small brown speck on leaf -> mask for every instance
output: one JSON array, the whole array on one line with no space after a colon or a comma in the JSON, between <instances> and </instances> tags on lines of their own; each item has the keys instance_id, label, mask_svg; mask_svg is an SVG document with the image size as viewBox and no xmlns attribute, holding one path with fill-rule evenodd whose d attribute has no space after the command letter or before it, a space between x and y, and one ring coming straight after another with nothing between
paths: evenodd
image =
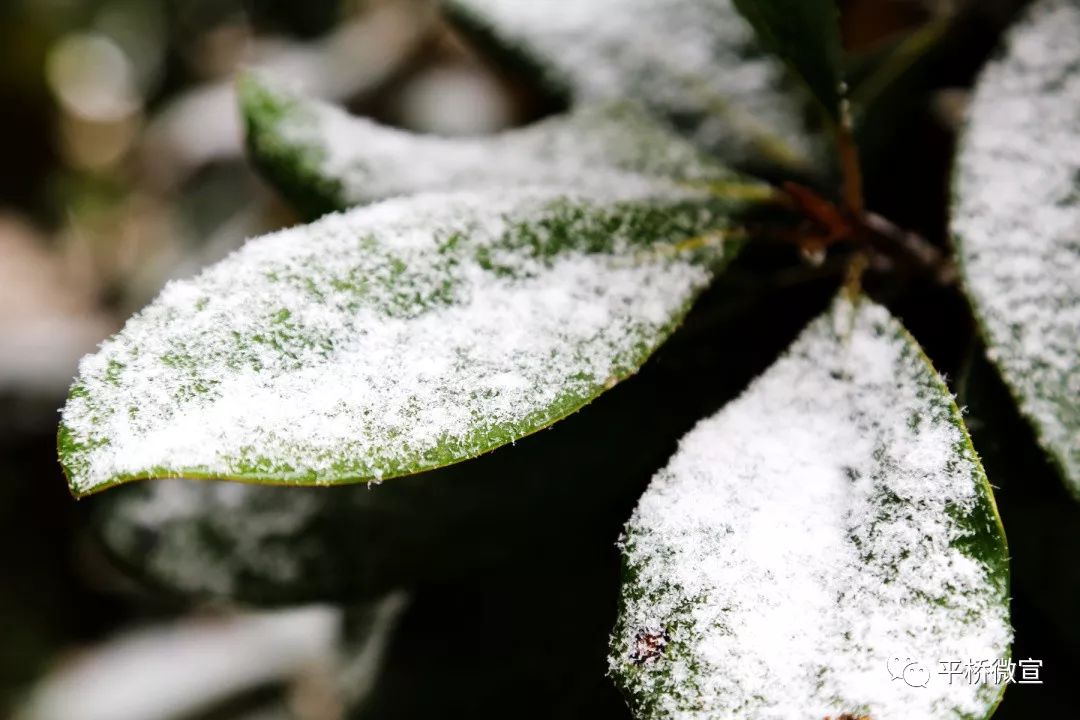
<instances>
[{"instance_id":1,"label":"small brown speck on leaf","mask_svg":"<svg viewBox=\"0 0 1080 720\"><path fill-rule=\"evenodd\" d=\"M629 656L630 660L638 665L646 665L654 663L661 655L670 641L670 636L664 630L641 630L635 635L632 649Z\"/></svg>"}]
</instances>

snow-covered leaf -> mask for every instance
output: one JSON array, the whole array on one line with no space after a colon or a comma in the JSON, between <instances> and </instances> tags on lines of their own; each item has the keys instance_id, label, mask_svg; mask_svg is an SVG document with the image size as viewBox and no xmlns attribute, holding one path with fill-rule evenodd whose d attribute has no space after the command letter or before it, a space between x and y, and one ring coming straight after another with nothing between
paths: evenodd
<instances>
[{"instance_id":1,"label":"snow-covered leaf","mask_svg":"<svg viewBox=\"0 0 1080 720\"><path fill-rule=\"evenodd\" d=\"M740 397L686 435L669 465L658 473L629 521L623 541L625 572L620 616L612 638L611 669L639 718L778 718L871 717L875 720L985 717L997 703L1003 685L951 683L939 675L940 662L1006 658L1011 636L1008 618L1008 571L1005 541L990 489L953 400L916 343L884 308L864 298L843 298L805 330L787 353Z\"/></svg>"},{"instance_id":2,"label":"snow-covered leaf","mask_svg":"<svg viewBox=\"0 0 1080 720\"><path fill-rule=\"evenodd\" d=\"M378 480L437 467L473 457L549 425L576 410L634 371L677 325L691 303L740 244L731 219L752 206L665 181L621 180L617 186L596 184L574 191L549 187L422 195L381 203L259 238L192 280L174 282L95 354L84 359L62 415L59 450L73 492L81 495L129 480L153 477L215 478L302 485Z\"/></svg>"},{"instance_id":3,"label":"snow-covered leaf","mask_svg":"<svg viewBox=\"0 0 1080 720\"><path fill-rule=\"evenodd\" d=\"M838 11L834 0L734 0L735 6L752 24L762 44L787 62L794 72L805 82L824 109L835 121L840 117L842 51L838 21Z\"/></svg>"},{"instance_id":4,"label":"snow-covered leaf","mask_svg":"<svg viewBox=\"0 0 1080 720\"><path fill-rule=\"evenodd\" d=\"M965 287L985 338L988 352L1014 394L1024 415L1032 422L1041 443L1060 468L1071 490L1080 497L1080 70L1080 3L1076 0L1041 0L1009 35L1004 56L989 65L978 82L956 164L952 226Z\"/></svg>"},{"instance_id":5,"label":"snow-covered leaf","mask_svg":"<svg viewBox=\"0 0 1080 720\"><path fill-rule=\"evenodd\" d=\"M595 176L608 183L632 182L641 177L662 177L700 187L711 186L716 193L768 193L760 183L748 184L730 170L703 155L699 149L647 115L633 103L618 102L582 107L571 113L488 138L445 138L408 132L349 115L340 108L287 91L253 73L240 77L238 88L250 152L258 169L298 207L311 216L400 195L430 191L497 188L539 184L577 186Z\"/></svg>"},{"instance_id":6,"label":"snow-covered leaf","mask_svg":"<svg viewBox=\"0 0 1080 720\"><path fill-rule=\"evenodd\" d=\"M677 123L698 143L741 167L768 167L805 172L812 170L823 153L822 138L810 129L805 117L807 95L779 60L764 52L754 38L754 30L728 0L577 0L553 5L533 0L444 0L443 4L453 21L470 35L537 70L544 84L578 102L632 97Z\"/></svg>"}]
</instances>

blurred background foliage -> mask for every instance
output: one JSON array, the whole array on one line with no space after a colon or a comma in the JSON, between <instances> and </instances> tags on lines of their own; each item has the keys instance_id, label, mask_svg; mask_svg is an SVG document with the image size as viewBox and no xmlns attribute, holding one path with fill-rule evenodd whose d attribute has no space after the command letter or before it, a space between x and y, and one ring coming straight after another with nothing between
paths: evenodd
<instances>
[{"instance_id":1,"label":"blurred background foliage","mask_svg":"<svg viewBox=\"0 0 1080 720\"><path fill-rule=\"evenodd\" d=\"M364 688L355 717L626 717L626 710L603 674L606 636L613 617L618 565L612 536L597 537L590 546L500 553L500 565L462 580L441 580L362 608L311 607L261 615L151 592L117 570L101 550L90 528L94 503L71 501L54 455L56 415L79 358L153 297L167 279L190 274L238 246L244 238L295 222L292 211L260 183L244 160L230 77L241 64L254 63L381 122L437 134L484 134L559 110L558 101L473 53L423 0L4 0L0 13L0 413L0 714L35 720L271 718L335 720ZM873 279L871 289L896 309L958 391L999 499L1014 558L1015 657L1043 658L1045 686L1011 687L997 717L1072 716L1077 706L1070 682L1080 674L1080 574L1074 561L1080 546L1080 513L1049 469L978 347L966 305L953 287L894 273ZM868 102L862 134L869 207L945 248L949 162L968 87L1021 3L1016 1L849 0L841 2L852 77ZM625 433L664 431L657 467L690 421L719 406L766 366L827 299L836 275L803 267L793 252L748 251L724 288L711 292L671 344L605 406L618 412L620 393L650 397L655 405ZM616 529L630 506L616 504L602 527ZM342 646L348 650L346 691L338 680ZM370 660L382 648L386 659L378 670ZM587 425L591 408L573 422Z\"/></svg>"}]
</instances>

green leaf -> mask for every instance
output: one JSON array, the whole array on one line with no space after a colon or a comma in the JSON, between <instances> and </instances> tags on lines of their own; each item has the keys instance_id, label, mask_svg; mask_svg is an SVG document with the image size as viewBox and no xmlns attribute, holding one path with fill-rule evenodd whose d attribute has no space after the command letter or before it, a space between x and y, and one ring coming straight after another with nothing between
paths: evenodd
<instances>
[{"instance_id":1,"label":"green leaf","mask_svg":"<svg viewBox=\"0 0 1080 720\"><path fill-rule=\"evenodd\" d=\"M654 477L627 526L622 544L625 566L620 615L612 637L611 670L639 718L695 718L855 717L983 718L997 705L1003 685L950 683L937 674L941 662L1005 658L1010 648L1007 548L993 496L951 395L916 343L884 308L864 298L840 298L804 331L787 353L740 397L686 435L670 463Z\"/></svg>"},{"instance_id":2,"label":"green leaf","mask_svg":"<svg viewBox=\"0 0 1080 720\"><path fill-rule=\"evenodd\" d=\"M128 480L156 477L214 478L297 485L331 484L386 479L466 460L547 426L573 412L633 372L675 328L695 298L736 251L743 233L732 221L755 207L667 181L623 178L617 186L586 185L576 191L546 187L425 195L385 202L249 241L241 250L191 280L174 282L95 354L84 359L63 413L58 449L73 492L79 496Z\"/></svg>"},{"instance_id":3,"label":"green leaf","mask_svg":"<svg viewBox=\"0 0 1080 720\"><path fill-rule=\"evenodd\" d=\"M951 226L964 284L991 357L1072 492L1080 498L1080 115L1080 4L1074 0L1041 0L1009 35L1004 55L986 68L978 82L956 162Z\"/></svg>"},{"instance_id":4,"label":"green leaf","mask_svg":"<svg viewBox=\"0 0 1080 720\"><path fill-rule=\"evenodd\" d=\"M735 7L750 21L763 45L783 59L806 84L823 108L834 121L839 121L841 112L842 52L838 21L838 11L834 0L734 0Z\"/></svg>"},{"instance_id":5,"label":"green leaf","mask_svg":"<svg viewBox=\"0 0 1080 720\"><path fill-rule=\"evenodd\" d=\"M401 195L468 188L500 188L539 184L576 187L592 178L611 184L635 181L642 176L666 178L729 195L768 196L772 191L758 182L751 183L708 157L629 102L579 107L574 112L490 137L452 139L415 134L349 115L335 106L292 93L251 73L238 79L238 88L250 154L262 173L295 205L312 216Z\"/></svg>"},{"instance_id":6,"label":"green leaf","mask_svg":"<svg viewBox=\"0 0 1080 720\"><path fill-rule=\"evenodd\" d=\"M784 65L757 46L752 29L728 0L576 0L553 11L549 4L519 0L443 0L450 18L467 34L536 70L544 84L577 102L627 98L639 100L653 111L673 120L700 145L740 167L810 173L819 168L827 148L821 135L807 124L805 91L787 75Z\"/></svg>"}]
</instances>

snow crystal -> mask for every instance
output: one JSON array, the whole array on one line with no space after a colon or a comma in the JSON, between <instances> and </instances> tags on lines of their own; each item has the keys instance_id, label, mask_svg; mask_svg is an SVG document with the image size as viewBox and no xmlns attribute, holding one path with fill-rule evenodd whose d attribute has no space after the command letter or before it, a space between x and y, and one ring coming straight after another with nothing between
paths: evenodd
<instances>
[{"instance_id":1,"label":"snow crystal","mask_svg":"<svg viewBox=\"0 0 1080 720\"><path fill-rule=\"evenodd\" d=\"M728 0L582 0L553 4L526 0L449 0L448 5L469 25L476 24L525 53L546 70L550 84L569 90L577 101L633 97L657 111L690 125L696 141L735 161L758 161L763 154L782 164L806 166L819 150L800 122L805 113L801 95L785 86L784 65L758 47L752 29Z\"/></svg>"},{"instance_id":2,"label":"snow crystal","mask_svg":"<svg viewBox=\"0 0 1080 720\"><path fill-rule=\"evenodd\" d=\"M612 668L645 718L818 718L868 714L876 720L983 716L998 696L996 686L949 684L937 675L940 661L1004 658L1010 642L1004 547L983 475L948 392L913 342L885 309L868 301L838 299L832 311L814 322L781 359L739 398L685 436L674 458L653 480L630 520L623 543L628 575L620 619L613 638ZM895 656L916 660L932 675L926 687L912 687L890 673L886 664ZM666 647L647 664L631 658L642 634L666 637ZM992 550L988 565L967 550L977 538Z\"/></svg>"},{"instance_id":3,"label":"snow crystal","mask_svg":"<svg viewBox=\"0 0 1080 720\"><path fill-rule=\"evenodd\" d=\"M1080 493L1080 215L1080 3L1076 0L1041 0L1010 35L1004 56L987 67L978 83L957 162L953 227L966 285L987 340L989 353L1018 399L1022 411L1033 421L1042 443L1059 464L1076 492Z\"/></svg>"},{"instance_id":4,"label":"snow crystal","mask_svg":"<svg viewBox=\"0 0 1080 720\"><path fill-rule=\"evenodd\" d=\"M732 207L701 193L660 182L621 181L614 186L571 194L559 187L425 195L378 204L256 239L194 279L174 282L94 355L85 358L63 414L61 452L73 489L80 494L135 477L225 477L308 484L391 477L468 458L534 431L570 413L630 372L666 337L731 249L721 234ZM677 243L704 234L716 242L694 242L684 251Z\"/></svg>"}]
</instances>

